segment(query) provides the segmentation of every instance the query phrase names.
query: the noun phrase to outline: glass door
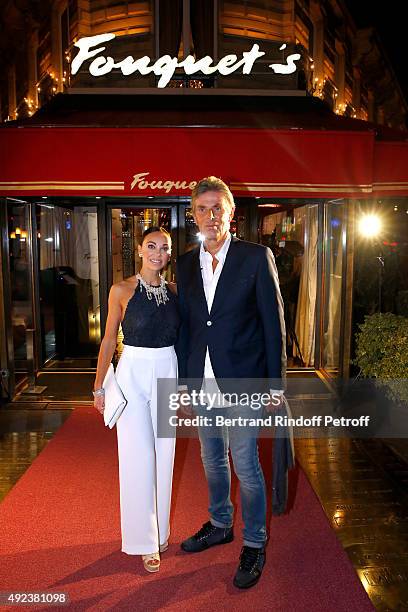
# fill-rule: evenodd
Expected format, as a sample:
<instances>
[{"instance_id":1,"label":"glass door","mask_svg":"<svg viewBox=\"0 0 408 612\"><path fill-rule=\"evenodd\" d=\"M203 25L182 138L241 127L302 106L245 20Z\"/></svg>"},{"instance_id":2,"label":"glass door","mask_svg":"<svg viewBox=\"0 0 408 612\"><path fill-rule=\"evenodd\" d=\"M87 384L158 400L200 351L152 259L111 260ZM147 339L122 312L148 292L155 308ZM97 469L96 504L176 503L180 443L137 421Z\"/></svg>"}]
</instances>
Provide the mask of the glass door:
<instances>
[{"instance_id":1,"label":"glass door","mask_svg":"<svg viewBox=\"0 0 408 612\"><path fill-rule=\"evenodd\" d=\"M313 368L315 364L318 276L318 230L319 224L317 203L293 204L282 201L264 202L257 204L259 241L263 245L270 247L274 254L279 276L280 285L284 306L287 347L288 368Z\"/></svg>"},{"instance_id":2,"label":"glass door","mask_svg":"<svg viewBox=\"0 0 408 612\"><path fill-rule=\"evenodd\" d=\"M68 200L61 201L43 197L40 202L35 202L37 249L36 247L39 291L42 363L49 369L88 369L96 366L96 359L100 342L100 305L97 207Z\"/></svg>"},{"instance_id":3,"label":"glass door","mask_svg":"<svg viewBox=\"0 0 408 612\"><path fill-rule=\"evenodd\" d=\"M138 273L141 267L141 260L138 255L138 248L143 232L150 227L156 226L165 228L172 236L172 257L167 269L162 272L167 280L172 280L174 275L174 265L177 254L177 243L176 226L177 210L175 206L163 206L159 207L134 205L124 205L111 205L110 210L111 240L111 259L112 267L110 281L110 285L118 282Z\"/></svg>"},{"instance_id":4,"label":"glass door","mask_svg":"<svg viewBox=\"0 0 408 612\"><path fill-rule=\"evenodd\" d=\"M34 333L33 296L32 292L33 282L32 278L31 239L31 211L29 203L9 197L6 202L8 234L7 239L8 266L9 274L8 280L9 286L9 302L8 307L10 311L11 328L9 332L11 341L9 345L13 355L9 358L14 363L16 384L25 377L30 366L34 367L34 363L28 364L28 358L32 361L35 356L34 343L35 339Z\"/></svg>"},{"instance_id":5,"label":"glass door","mask_svg":"<svg viewBox=\"0 0 408 612\"><path fill-rule=\"evenodd\" d=\"M345 268L346 254L347 207L345 201L341 200L326 201L324 211L325 238L324 251L324 264L322 312L321 363L321 365L326 372L332 375L338 374L341 369L342 351L343 342L342 323L344 316L344 303L346 272Z\"/></svg>"}]
</instances>

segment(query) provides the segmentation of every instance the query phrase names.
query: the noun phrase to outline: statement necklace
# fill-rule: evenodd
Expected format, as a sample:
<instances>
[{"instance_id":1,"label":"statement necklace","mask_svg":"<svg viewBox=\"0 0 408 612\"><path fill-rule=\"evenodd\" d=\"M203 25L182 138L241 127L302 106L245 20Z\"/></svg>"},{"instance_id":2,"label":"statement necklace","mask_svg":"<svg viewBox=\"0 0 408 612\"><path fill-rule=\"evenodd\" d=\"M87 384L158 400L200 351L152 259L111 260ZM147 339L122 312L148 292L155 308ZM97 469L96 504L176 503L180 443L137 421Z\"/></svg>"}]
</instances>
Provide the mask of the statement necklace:
<instances>
[{"instance_id":1,"label":"statement necklace","mask_svg":"<svg viewBox=\"0 0 408 612\"><path fill-rule=\"evenodd\" d=\"M157 306L166 302L169 301L168 293L167 292L166 283L163 277L159 275L160 281L160 286L154 286L147 283L140 274L137 274L136 277L139 281L140 285L140 291L142 291L142 287L144 288L148 299L151 301L154 295L156 302Z\"/></svg>"}]
</instances>

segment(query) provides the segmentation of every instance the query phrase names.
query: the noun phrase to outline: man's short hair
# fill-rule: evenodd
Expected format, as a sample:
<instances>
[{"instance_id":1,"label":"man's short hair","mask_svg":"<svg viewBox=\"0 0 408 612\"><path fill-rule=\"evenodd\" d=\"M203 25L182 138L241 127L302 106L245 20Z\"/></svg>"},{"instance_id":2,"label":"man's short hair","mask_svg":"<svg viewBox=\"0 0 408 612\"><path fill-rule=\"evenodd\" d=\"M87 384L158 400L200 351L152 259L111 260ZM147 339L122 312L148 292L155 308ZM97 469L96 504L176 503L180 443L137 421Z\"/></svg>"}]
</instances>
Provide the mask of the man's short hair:
<instances>
[{"instance_id":1,"label":"man's short hair","mask_svg":"<svg viewBox=\"0 0 408 612\"><path fill-rule=\"evenodd\" d=\"M198 197L204 193L211 191L222 193L229 204L231 209L235 207L234 199L232 194L229 188L221 179L214 176L210 176L204 178L199 181L192 191L191 201L192 205L192 210L194 214L195 202Z\"/></svg>"}]
</instances>

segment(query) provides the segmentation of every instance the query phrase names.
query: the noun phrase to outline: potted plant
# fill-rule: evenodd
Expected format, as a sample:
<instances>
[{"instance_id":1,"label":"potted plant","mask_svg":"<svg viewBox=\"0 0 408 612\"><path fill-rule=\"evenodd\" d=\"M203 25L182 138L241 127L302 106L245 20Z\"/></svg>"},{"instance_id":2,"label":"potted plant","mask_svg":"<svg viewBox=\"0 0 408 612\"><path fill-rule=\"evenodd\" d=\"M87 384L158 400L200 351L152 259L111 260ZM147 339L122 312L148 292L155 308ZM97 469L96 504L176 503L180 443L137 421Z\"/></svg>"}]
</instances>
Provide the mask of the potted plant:
<instances>
[{"instance_id":1,"label":"potted plant","mask_svg":"<svg viewBox=\"0 0 408 612\"><path fill-rule=\"evenodd\" d=\"M408 318L390 313L378 313L365 317L364 323L360 325L356 338L356 357L355 362L358 366L363 377L376 379L377 386L383 387L389 399L398 404L408 404Z\"/></svg>"},{"instance_id":2,"label":"potted plant","mask_svg":"<svg viewBox=\"0 0 408 612\"><path fill-rule=\"evenodd\" d=\"M405 437L408 425L408 318L388 313L376 313L365 317L364 323L359 325L359 331L356 336L356 357L353 363L361 369L356 379L346 384L341 401L343 413L352 416L369 415L369 426L359 432L364 437L378 437L382 438Z\"/></svg>"}]
</instances>

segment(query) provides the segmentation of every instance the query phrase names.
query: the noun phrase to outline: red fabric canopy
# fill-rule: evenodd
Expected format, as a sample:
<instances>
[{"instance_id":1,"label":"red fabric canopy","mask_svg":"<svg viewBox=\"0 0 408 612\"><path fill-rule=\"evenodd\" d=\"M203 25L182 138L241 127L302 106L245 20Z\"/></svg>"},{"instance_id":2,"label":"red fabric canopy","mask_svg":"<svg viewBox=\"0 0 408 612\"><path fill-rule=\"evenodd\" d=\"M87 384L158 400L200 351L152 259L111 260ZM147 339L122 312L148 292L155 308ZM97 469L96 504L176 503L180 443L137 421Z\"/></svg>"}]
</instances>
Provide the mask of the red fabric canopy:
<instances>
[{"instance_id":1,"label":"red fabric canopy","mask_svg":"<svg viewBox=\"0 0 408 612\"><path fill-rule=\"evenodd\" d=\"M374 195L384 195L397 196L408 195L408 142L376 142L374 152L373 189Z\"/></svg>"},{"instance_id":2,"label":"red fabric canopy","mask_svg":"<svg viewBox=\"0 0 408 612\"><path fill-rule=\"evenodd\" d=\"M190 195L192 183L210 174L222 177L230 186L235 195L247 195L285 197L367 197L371 195L408 194L408 142L376 143L373 132L282 129L186 127L154 128L15 127L0 129L0 195L45 195L152 196Z\"/></svg>"}]
</instances>

